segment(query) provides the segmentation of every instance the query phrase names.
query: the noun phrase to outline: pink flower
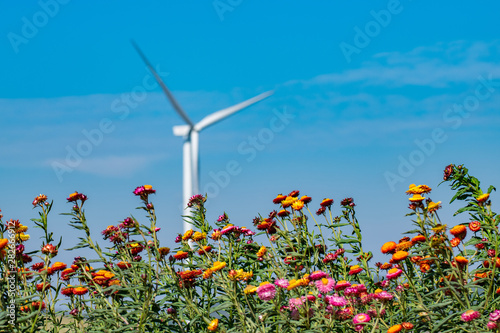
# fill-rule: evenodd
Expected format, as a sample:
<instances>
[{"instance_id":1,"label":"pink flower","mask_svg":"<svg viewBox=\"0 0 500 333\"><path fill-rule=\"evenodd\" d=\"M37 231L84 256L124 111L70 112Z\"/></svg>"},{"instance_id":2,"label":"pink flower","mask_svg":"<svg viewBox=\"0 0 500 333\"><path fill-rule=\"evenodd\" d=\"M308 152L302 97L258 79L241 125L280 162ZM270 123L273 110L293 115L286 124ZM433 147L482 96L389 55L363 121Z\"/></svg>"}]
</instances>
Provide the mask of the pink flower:
<instances>
[{"instance_id":1,"label":"pink flower","mask_svg":"<svg viewBox=\"0 0 500 333\"><path fill-rule=\"evenodd\" d=\"M259 298L264 301L268 301L274 299L276 293L276 289L274 285L275 284L268 283L264 283L266 284L261 284L257 289L257 293Z\"/></svg>"},{"instance_id":2,"label":"pink flower","mask_svg":"<svg viewBox=\"0 0 500 333\"><path fill-rule=\"evenodd\" d=\"M357 324L369 322L371 318L370 317L369 315L364 313L361 313L354 316L353 320L353 324Z\"/></svg>"},{"instance_id":3,"label":"pink flower","mask_svg":"<svg viewBox=\"0 0 500 333\"><path fill-rule=\"evenodd\" d=\"M495 322L499 320L500 318L500 310L496 310L492 312L489 316L490 320Z\"/></svg>"},{"instance_id":4,"label":"pink flower","mask_svg":"<svg viewBox=\"0 0 500 333\"><path fill-rule=\"evenodd\" d=\"M380 292L375 294L374 297L378 299L383 301L386 300L391 300L393 297L393 295L392 295L386 291L382 291Z\"/></svg>"},{"instance_id":5,"label":"pink flower","mask_svg":"<svg viewBox=\"0 0 500 333\"><path fill-rule=\"evenodd\" d=\"M387 277L388 280L391 280L396 278L400 276L403 272L401 269L395 268L393 268L389 270L386 277Z\"/></svg>"},{"instance_id":6,"label":"pink flower","mask_svg":"<svg viewBox=\"0 0 500 333\"><path fill-rule=\"evenodd\" d=\"M489 321L487 324L487 328L490 330L494 330L498 328L498 324L497 323L493 321Z\"/></svg>"},{"instance_id":7,"label":"pink flower","mask_svg":"<svg viewBox=\"0 0 500 333\"><path fill-rule=\"evenodd\" d=\"M315 284L318 289L318 291L322 293L326 293L330 292L333 288L335 284L335 280L333 278L327 277L329 278L323 278L319 280L315 281Z\"/></svg>"},{"instance_id":8,"label":"pink flower","mask_svg":"<svg viewBox=\"0 0 500 333\"><path fill-rule=\"evenodd\" d=\"M338 294L333 295L335 296L326 296L325 298L328 303L333 306L338 307L342 307L346 305L347 304L347 300L343 297L338 295Z\"/></svg>"},{"instance_id":9,"label":"pink flower","mask_svg":"<svg viewBox=\"0 0 500 333\"><path fill-rule=\"evenodd\" d=\"M314 271L311 275L310 273L309 279L313 281L319 280L324 278L328 277L328 274L322 271Z\"/></svg>"},{"instance_id":10,"label":"pink flower","mask_svg":"<svg viewBox=\"0 0 500 333\"><path fill-rule=\"evenodd\" d=\"M283 278L275 280L275 285L281 288L286 289L289 285L289 281L286 279Z\"/></svg>"},{"instance_id":11,"label":"pink flower","mask_svg":"<svg viewBox=\"0 0 500 333\"><path fill-rule=\"evenodd\" d=\"M477 311L470 309L472 310L468 310L461 315L461 320L465 322L469 322L480 317L480 313Z\"/></svg>"},{"instance_id":12,"label":"pink flower","mask_svg":"<svg viewBox=\"0 0 500 333\"><path fill-rule=\"evenodd\" d=\"M305 301L301 298L293 298L289 299L289 306L292 310L300 308L304 302Z\"/></svg>"},{"instance_id":13,"label":"pink flower","mask_svg":"<svg viewBox=\"0 0 500 333\"><path fill-rule=\"evenodd\" d=\"M334 288L336 289L334 290L341 290L351 286L351 285L348 281L342 280L340 281L338 281Z\"/></svg>"}]
</instances>

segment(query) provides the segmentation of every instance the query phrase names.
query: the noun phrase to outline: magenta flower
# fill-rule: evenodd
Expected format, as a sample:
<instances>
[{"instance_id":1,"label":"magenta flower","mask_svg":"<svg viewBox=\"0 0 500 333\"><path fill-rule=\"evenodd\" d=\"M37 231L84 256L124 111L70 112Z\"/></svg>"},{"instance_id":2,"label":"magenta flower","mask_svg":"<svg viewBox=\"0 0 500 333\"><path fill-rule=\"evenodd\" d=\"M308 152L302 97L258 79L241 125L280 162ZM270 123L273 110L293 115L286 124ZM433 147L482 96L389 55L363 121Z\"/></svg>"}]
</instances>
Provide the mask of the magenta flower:
<instances>
[{"instance_id":1,"label":"magenta flower","mask_svg":"<svg viewBox=\"0 0 500 333\"><path fill-rule=\"evenodd\" d=\"M490 320L495 322L499 320L500 318L500 310L496 310L492 312L489 316Z\"/></svg>"},{"instance_id":2,"label":"magenta flower","mask_svg":"<svg viewBox=\"0 0 500 333\"><path fill-rule=\"evenodd\" d=\"M301 307L305 300L305 298L292 298L290 299L289 300L289 308L293 310Z\"/></svg>"},{"instance_id":3,"label":"magenta flower","mask_svg":"<svg viewBox=\"0 0 500 333\"><path fill-rule=\"evenodd\" d=\"M338 281L334 288L336 289L334 290L341 290L351 286L351 285L348 281L342 280L340 281Z\"/></svg>"},{"instance_id":4,"label":"magenta flower","mask_svg":"<svg viewBox=\"0 0 500 333\"><path fill-rule=\"evenodd\" d=\"M494 330L498 328L498 324L497 323L493 321L489 321L487 324L487 328L490 330Z\"/></svg>"},{"instance_id":5,"label":"magenta flower","mask_svg":"<svg viewBox=\"0 0 500 333\"><path fill-rule=\"evenodd\" d=\"M342 307L346 305L347 304L347 300L343 297L338 295L338 294L333 295L335 296L326 296L325 298L328 303L333 306L338 307Z\"/></svg>"},{"instance_id":6,"label":"magenta flower","mask_svg":"<svg viewBox=\"0 0 500 333\"><path fill-rule=\"evenodd\" d=\"M471 309L469 310L468 310L461 315L461 320L465 322L469 322L480 317L480 313L477 311Z\"/></svg>"},{"instance_id":7,"label":"magenta flower","mask_svg":"<svg viewBox=\"0 0 500 333\"><path fill-rule=\"evenodd\" d=\"M392 295L386 291L382 291L380 292L375 294L374 297L378 299L383 301L387 300L391 300L393 297L393 295Z\"/></svg>"},{"instance_id":8,"label":"magenta flower","mask_svg":"<svg viewBox=\"0 0 500 333\"><path fill-rule=\"evenodd\" d=\"M326 293L330 292L333 288L335 284L335 280L333 278L327 277L328 278L323 278L319 280L315 281L315 284L318 289L318 291L322 293Z\"/></svg>"},{"instance_id":9,"label":"magenta flower","mask_svg":"<svg viewBox=\"0 0 500 333\"><path fill-rule=\"evenodd\" d=\"M328 276L328 274L322 271L314 271L311 275L310 273L309 279L313 281L314 281L329 277Z\"/></svg>"},{"instance_id":10,"label":"magenta flower","mask_svg":"<svg viewBox=\"0 0 500 333\"><path fill-rule=\"evenodd\" d=\"M274 299L276 292L276 288L274 284L268 283L264 283L266 284L260 285L257 289L257 293L259 298L264 301L268 301Z\"/></svg>"},{"instance_id":11,"label":"magenta flower","mask_svg":"<svg viewBox=\"0 0 500 333\"><path fill-rule=\"evenodd\" d=\"M275 280L274 284L279 287L285 289L289 286L289 281L286 279L283 278Z\"/></svg>"},{"instance_id":12,"label":"magenta flower","mask_svg":"<svg viewBox=\"0 0 500 333\"><path fill-rule=\"evenodd\" d=\"M357 325L357 324L369 322L371 318L368 314L364 313L361 313L354 316L353 320L353 324Z\"/></svg>"}]
</instances>

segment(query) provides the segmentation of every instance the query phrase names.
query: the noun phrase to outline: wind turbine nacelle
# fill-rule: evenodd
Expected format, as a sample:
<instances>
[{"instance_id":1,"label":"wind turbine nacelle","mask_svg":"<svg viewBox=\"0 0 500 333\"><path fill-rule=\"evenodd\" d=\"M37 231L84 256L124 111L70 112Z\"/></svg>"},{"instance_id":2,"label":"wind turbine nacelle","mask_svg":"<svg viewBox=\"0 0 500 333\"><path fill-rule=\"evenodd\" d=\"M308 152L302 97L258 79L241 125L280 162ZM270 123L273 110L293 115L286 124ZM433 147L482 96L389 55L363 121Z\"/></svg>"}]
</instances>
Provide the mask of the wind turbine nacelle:
<instances>
[{"instance_id":1,"label":"wind turbine nacelle","mask_svg":"<svg viewBox=\"0 0 500 333\"><path fill-rule=\"evenodd\" d=\"M176 136L181 136L185 137L188 136L191 126L187 125L179 125L173 127L173 134Z\"/></svg>"}]
</instances>

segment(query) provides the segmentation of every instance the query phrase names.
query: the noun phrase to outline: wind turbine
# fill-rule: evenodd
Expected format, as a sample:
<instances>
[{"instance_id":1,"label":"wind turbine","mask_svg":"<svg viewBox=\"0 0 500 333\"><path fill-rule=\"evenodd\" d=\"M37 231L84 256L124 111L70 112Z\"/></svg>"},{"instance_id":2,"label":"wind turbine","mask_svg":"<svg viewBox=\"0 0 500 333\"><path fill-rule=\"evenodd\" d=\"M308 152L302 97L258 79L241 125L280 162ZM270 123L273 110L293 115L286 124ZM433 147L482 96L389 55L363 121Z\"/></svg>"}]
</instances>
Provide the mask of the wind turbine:
<instances>
[{"instance_id":1,"label":"wind turbine","mask_svg":"<svg viewBox=\"0 0 500 333\"><path fill-rule=\"evenodd\" d=\"M154 68L134 41L132 41L132 44L148 68L152 73L175 110L184 121L186 125L173 126L173 131L174 135L184 137L183 150L183 207L186 208L190 198L194 195L199 193L199 132L208 127L268 97L273 94L273 91L265 92L240 103L218 111L208 115L196 124L192 122L186 113L181 107ZM184 232L191 228L189 223L184 220Z\"/></svg>"}]
</instances>

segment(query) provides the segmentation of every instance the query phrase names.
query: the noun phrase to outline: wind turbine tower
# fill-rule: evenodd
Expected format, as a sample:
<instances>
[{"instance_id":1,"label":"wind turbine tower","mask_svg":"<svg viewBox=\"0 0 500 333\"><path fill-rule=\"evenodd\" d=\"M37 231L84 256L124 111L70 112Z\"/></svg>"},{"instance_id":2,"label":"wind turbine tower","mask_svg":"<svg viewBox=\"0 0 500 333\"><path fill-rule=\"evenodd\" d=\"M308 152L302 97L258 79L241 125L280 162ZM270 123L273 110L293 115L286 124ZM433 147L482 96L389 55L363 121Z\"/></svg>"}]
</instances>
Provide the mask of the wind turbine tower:
<instances>
[{"instance_id":1,"label":"wind turbine tower","mask_svg":"<svg viewBox=\"0 0 500 333\"><path fill-rule=\"evenodd\" d=\"M132 44L155 78L173 107L186 124L172 127L174 135L183 137L184 141L183 146L183 207L186 208L190 198L194 195L199 193L199 133L206 128L272 95L272 91L265 92L240 103L210 114L197 123L193 123L186 113L181 107L154 68L134 41L132 41ZM190 224L184 220L184 232L190 229Z\"/></svg>"}]
</instances>

